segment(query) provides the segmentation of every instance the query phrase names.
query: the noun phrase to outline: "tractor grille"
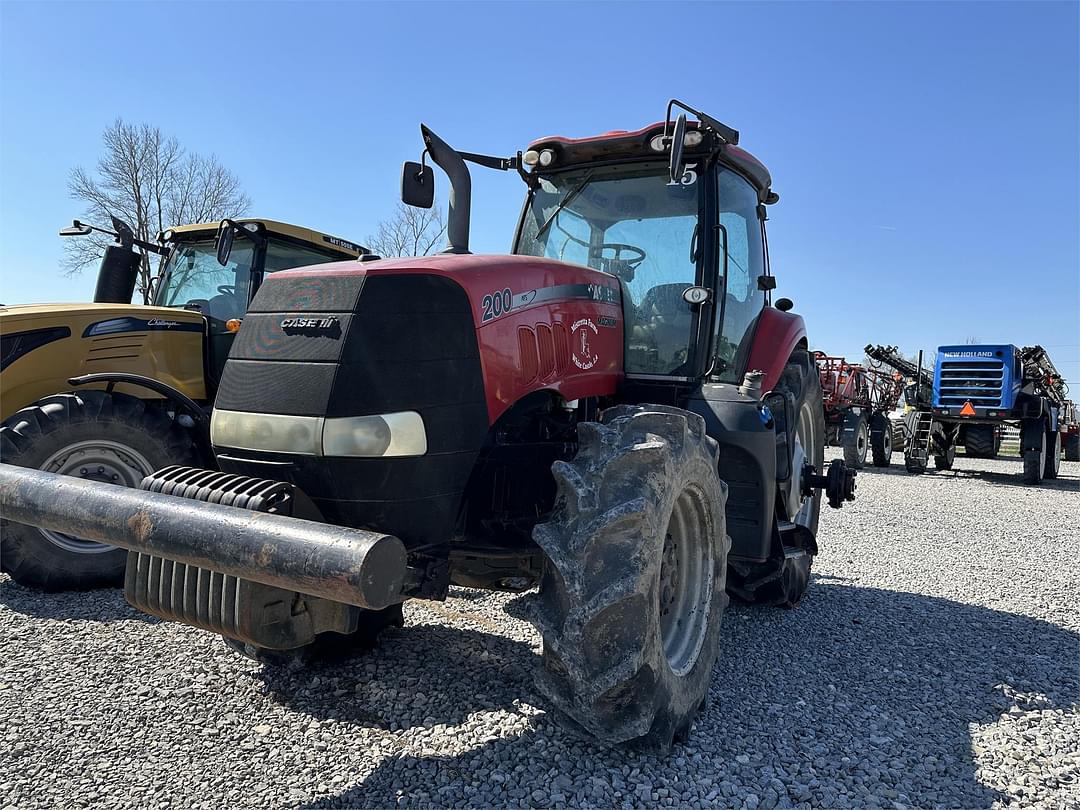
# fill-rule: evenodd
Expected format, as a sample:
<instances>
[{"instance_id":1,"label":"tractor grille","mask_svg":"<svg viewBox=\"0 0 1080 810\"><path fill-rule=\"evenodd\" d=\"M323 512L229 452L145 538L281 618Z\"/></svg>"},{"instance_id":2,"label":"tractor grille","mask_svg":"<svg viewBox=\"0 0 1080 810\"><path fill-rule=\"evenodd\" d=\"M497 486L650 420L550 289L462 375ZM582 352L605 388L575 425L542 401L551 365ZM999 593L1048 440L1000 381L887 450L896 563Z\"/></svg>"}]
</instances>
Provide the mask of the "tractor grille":
<instances>
[{"instance_id":1,"label":"tractor grille","mask_svg":"<svg viewBox=\"0 0 1080 810\"><path fill-rule=\"evenodd\" d=\"M942 407L963 406L967 401L976 407L1001 407L1003 403L1003 391L1005 379L1005 368L1003 362L997 358L977 359L965 358L960 360L942 362L940 369L940 382L938 404Z\"/></svg>"}]
</instances>

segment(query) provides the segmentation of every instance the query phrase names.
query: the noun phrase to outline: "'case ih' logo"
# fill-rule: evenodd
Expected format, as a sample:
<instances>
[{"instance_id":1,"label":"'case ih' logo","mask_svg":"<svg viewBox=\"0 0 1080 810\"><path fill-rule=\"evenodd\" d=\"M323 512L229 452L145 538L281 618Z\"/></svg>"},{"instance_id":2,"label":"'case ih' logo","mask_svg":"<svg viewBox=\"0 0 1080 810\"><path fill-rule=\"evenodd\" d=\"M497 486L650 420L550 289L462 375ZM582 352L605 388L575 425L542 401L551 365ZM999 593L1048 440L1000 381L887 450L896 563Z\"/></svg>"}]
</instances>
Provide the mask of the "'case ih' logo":
<instances>
[{"instance_id":1,"label":"'case ih' logo","mask_svg":"<svg viewBox=\"0 0 1080 810\"><path fill-rule=\"evenodd\" d=\"M340 325L338 317L308 318L293 317L283 319L280 323L280 327L284 332L317 333L335 337L340 334Z\"/></svg>"}]
</instances>

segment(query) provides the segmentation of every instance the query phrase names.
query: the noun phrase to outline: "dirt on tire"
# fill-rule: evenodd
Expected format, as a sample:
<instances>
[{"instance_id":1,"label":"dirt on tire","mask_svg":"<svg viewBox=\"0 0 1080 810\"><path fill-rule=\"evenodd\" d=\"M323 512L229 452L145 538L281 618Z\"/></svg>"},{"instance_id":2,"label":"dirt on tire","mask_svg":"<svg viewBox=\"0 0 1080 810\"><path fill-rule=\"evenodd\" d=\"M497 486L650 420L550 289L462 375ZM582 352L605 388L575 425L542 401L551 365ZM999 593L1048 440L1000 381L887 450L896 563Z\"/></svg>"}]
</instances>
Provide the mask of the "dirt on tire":
<instances>
[{"instance_id":1,"label":"dirt on tire","mask_svg":"<svg viewBox=\"0 0 1080 810\"><path fill-rule=\"evenodd\" d=\"M579 448L574 460L553 465L559 495L550 521L536 526L533 536L547 556L536 620L543 638L542 664L537 674L537 687L568 723L610 744L633 742L650 751L666 752L676 739L684 739L705 698L719 647L720 622L728 600L725 585L730 540L726 534L725 508L727 489L717 475L717 444L706 435L704 419L680 409L649 405L613 407L599 421L578 426ZM700 553L692 582L702 583L694 598L679 607L694 630L687 645L664 629L671 623L662 613L667 586L665 574L673 533L673 521L691 525Z\"/></svg>"}]
</instances>

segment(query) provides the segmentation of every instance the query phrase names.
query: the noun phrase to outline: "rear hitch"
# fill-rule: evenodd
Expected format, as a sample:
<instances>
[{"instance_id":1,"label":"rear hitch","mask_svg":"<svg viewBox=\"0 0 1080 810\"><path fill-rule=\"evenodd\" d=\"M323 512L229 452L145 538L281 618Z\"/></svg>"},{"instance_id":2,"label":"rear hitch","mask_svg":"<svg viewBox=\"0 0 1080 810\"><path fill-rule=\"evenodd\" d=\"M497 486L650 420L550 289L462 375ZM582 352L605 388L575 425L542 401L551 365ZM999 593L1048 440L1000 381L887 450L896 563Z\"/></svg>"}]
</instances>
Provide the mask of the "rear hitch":
<instances>
[{"instance_id":1,"label":"rear hitch","mask_svg":"<svg viewBox=\"0 0 1080 810\"><path fill-rule=\"evenodd\" d=\"M855 480L857 473L855 469L847 467L844 461L840 459L834 459L829 465L824 475L817 475L815 466L811 464L804 465L802 478L803 486L802 496L807 497L812 495L815 489L823 489L831 508L840 509L845 501L854 501L856 486Z\"/></svg>"}]
</instances>

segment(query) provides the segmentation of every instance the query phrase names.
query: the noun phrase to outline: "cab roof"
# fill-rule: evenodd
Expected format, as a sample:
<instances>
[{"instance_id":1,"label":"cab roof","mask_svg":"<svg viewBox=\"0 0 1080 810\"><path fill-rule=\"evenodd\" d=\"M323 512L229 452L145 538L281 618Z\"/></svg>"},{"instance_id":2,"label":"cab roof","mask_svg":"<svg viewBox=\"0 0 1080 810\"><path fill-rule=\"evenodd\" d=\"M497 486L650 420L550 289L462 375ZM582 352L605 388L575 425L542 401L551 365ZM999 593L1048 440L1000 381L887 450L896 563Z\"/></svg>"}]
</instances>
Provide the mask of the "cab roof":
<instances>
[{"instance_id":1,"label":"cab roof","mask_svg":"<svg viewBox=\"0 0 1080 810\"><path fill-rule=\"evenodd\" d=\"M340 253L343 258L355 258L370 251L357 243L300 226L273 220L256 218L239 218L234 221L240 224L255 223L261 225L268 234L284 236L311 244L322 249ZM219 226L218 222L188 224L170 227L166 230L178 235L191 236L205 234L209 236L215 235Z\"/></svg>"},{"instance_id":2,"label":"cab roof","mask_svg":"<svg viewBox=\"0 0 1080 810\"><path fill-rule=\"evenodd\" d=\"M550 168L555 170L573 165L621 157L660 155L649 146L655 136L664 133L666 122L657 122L634 131L616 130L597 135L578 138L559 136L547 136L530 142L528 149L537 151L548 148L556 152L557 157ZM700 129L705 137L700 146L686 149L687 155L718 150L721 161L742 174L755 186L762 202L776 202L771 188L772 178L766 166L746 150L711 135L711 130L696 121L687 121L687 130Z\"/></svg>"}]
</instances>

